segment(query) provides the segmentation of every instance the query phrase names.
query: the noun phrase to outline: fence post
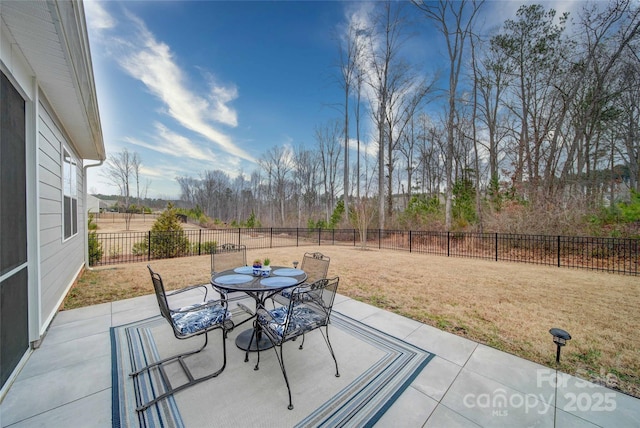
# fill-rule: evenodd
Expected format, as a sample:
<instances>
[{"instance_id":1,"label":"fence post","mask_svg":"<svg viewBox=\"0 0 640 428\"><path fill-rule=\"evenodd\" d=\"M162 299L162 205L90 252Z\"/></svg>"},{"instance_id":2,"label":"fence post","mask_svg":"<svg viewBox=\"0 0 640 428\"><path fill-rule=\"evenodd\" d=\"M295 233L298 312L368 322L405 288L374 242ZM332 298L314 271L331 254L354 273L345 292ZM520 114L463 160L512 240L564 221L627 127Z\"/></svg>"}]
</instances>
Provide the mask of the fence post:
<instances>
[{"instance_id":1,"label":"fence post","mask_svg":"<svg viewBox=\"0 0 640 428\"><path fill-rule=\"evenodd\" d=\"M557 266L560 267L561 265L561 251L560 247L561 243L561 239L559 235L557 237Z\"/></svg>"},{"instance_id":2,"label":"fence post","mask_svg":"<svg viewBox=\"0 0 640 428\"><path fill-rule=\"evenodd\" d=\"M319 226L318 231L318 246L322 245L321 244L321 229Z\"/></svg>"},{"instance_id":3,"label":"fence post","mask_svg":"<svg viewBox=\"0 0 640 428\"><path fill-rule=\"evenodd\" d=\"M271 227L270 230L270 243L269 248L273 248L273 243L272 245L273 239L273 227Z\"/></svg>"},{"instance_id":4,"label":"fence post","mask_svg":"<svg viewBox=\"0 0 640 428\"><path fill-rule=\"evenodd\" d=\"M148 240L148 261L150 261L151 257L151 231L149 231L147 232L148 236L147 238Z\"/></svg>"},{"instance_id":5,"label":"fence post","mask_svg":"<svg viewBox=\"0 0 640 428\"><path fill-rule=\"evenodd\" d=\"M378 229L378 235L379 249L381 249L381 229Z\"/></svg>"},{"instance_id":6,"label":"fence post","mask_svg":"<svg viewBox=\"0 0 640 428\"><path fill-rule=\"evenodd\" d=\"M296 228L296 247L300 246L299 245L299 228Z\"/></svg>"},{"instance_id":7,"label":"fence post","mask_svg":"<svg viewBox=\"0 0 640 428\"><path fill-rule=\"evenodd\" d=\"M198 255L201 255L201 243L202 233L202 229L199 229L199 233L198 248Z\"/></svg>"},{"instance_id":8,"label":"fence post","mask_svg":"<svg viewBox=\"0 0 640 428\"><path fill-rule=\"evenodd\" d=\"M409 251L411 254L412 250L412 232L413 231L409 230Z\"/></svg>"},{"instance_id":9,"label":"fence post","mask_svg":"<svg viewBox=\"0 0 640 428\"><path fill-rule=\"evenodd\" d=\"M496 231L495 236L495 261L498 261L498 234Z\"/></svg>"},{"instance_id":10,"label":"fence post","mask_svg":"<svg viewBox=\"0 0 640 428\"><path fill-rule=\"evenodd\" d=\"M451 256L450 255L450 231L447 231L447 257Z\"/></svg>"},{"instance_id":11,"label":"fence post","mask_svg":"<svg viewBox=\"0 0 640 428\"><path fill-rule=\"evenodd\" d=\"M353 232L353 238L354 248L356 245L356 230L354 227Z\"/></svg>"}]
</instances>

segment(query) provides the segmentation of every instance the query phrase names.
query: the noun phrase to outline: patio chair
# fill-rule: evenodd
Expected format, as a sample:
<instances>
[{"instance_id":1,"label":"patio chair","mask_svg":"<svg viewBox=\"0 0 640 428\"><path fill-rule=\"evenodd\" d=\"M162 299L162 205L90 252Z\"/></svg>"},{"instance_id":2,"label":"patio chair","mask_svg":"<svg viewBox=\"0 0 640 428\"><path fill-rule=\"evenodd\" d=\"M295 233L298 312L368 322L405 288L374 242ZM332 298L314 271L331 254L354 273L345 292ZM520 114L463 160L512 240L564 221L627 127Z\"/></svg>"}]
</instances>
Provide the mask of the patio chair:
<instances>
[{"instance_id":1,"label":"patio chair","mask_svg":"<svg viewBox=\"0 0 640 428\"><path fill-rule=\"evenodd\" d=\"M211 253L211 274L213 274L241 266L246 266L246 245L239 245L231 243L227 243L214 247Z\"/></svg>"},{"instance_id":2,"label":"patio chair","mask_svg":"<svg viewBox=\"0 0 640 428\"><path fill-rule=\"evenodd\" d=\"M211 275L227 270L242 266L246 266L246 246L232 243L226 243L219 246L214 247L211 253ZM228 302L237 301L242 301L248 297L242 292L232 292L220 289L212 285L212 288L220 294L221 298ZM240 310L252 316L254 315L254 312L242 302L238 302L236 305ZM239 315L238 310L234 314ZM233 293L233 297L229 296ZM243 324L246 320L239 324Z\"/></svg>"},{"instance_id":3,"label":"patio chair","mask_svg":"<svg viewBox=\"0 0 640 428\"><path fill-rule=\"evenodd\" d=\"M302 262L300 267L307 275L306 283L312 283L317 281L317 280L326 278L330 261L329 257L319 252L306 252L303 257ZM274 303L274 308L276 302L285 306L289 304L292 289L286 289L281 292L274 295L272 299Z\"/></svg>"},{"instance_id":4,"label":"patio chair","mask_svg":"<svg viewBox=\"0 0 640 428\"><path fill-rule=\"evenodd\" d=\"M246 246L230 243L226 243L219 246L214 247L211 253L211 275L227 270L242 266L246 266ZM229 301L229 291L219 289L212 286L220 295L222 299ZM233 300L241 300L247 297L243 293L237 292L230 292L237 295L230 299ZM254 314L250 309L243 304L237 305L250 314Z\"/></svg>"},{"instance_id":5,"label":"patio chair","mask_svg":"<svg viewBox=\"0 0 640 428\"><path fill-rule=\"evenodd\" d=\"M206 297L206 285L191 286L166 294L161 276L148 265L148 269L150 273L161 314L171 326L175 337L179 339L187 339L195 336L204 335L204 344L198 349L168 357L150 364L131 373L130 377L135 378L141 374L156 368L160 375L166 391L150 401L140 404L136 410L142 411L161 400L179 391L219 375L226 368L226 341L227 333L235 327L230 314L227 310L226 300L210 300L175 309L171 309L168 303L167 296L171 296L195 289L199 287L204 288ZM222 340L223 360L222 367L209 374L196 378L191 373L185 361L186 357L199 353L208 345L208 332L219 329L222 331ZM188 381L178 386L172 386L166 374L164 366L177 361L182 368Z\"/></svg>"},{"instance_id":6,"label":"patio chair","mask_svg":"<svg viewBox=\"0 0 640 428\"><path fill-rule=\"evenodd\" d=\"M328 329L332 308L339 281L339 277L329 279L321 279L309 284L295 287L292 292L292 297L289 301L289 305L268 310L263 306L258 306L256 322L261 331L274 345L274 349L280 365L288 391L289 401L288 409L293 409L291 391L285 367L283 356L283 345L287 342L293 340L303 334L303 340L298 349L303 349L304 341L304 334L319 328L334 360L336 372L334 376L339 377L338 364L329 339ZM259 370L260 352L258 349L257 362L254 370ZM248 350L245 356L247 362L248 355ZM325 332L320 328L325 326ZM279 348L279 353L275 348Z\"/></svg>"}]
</instances>

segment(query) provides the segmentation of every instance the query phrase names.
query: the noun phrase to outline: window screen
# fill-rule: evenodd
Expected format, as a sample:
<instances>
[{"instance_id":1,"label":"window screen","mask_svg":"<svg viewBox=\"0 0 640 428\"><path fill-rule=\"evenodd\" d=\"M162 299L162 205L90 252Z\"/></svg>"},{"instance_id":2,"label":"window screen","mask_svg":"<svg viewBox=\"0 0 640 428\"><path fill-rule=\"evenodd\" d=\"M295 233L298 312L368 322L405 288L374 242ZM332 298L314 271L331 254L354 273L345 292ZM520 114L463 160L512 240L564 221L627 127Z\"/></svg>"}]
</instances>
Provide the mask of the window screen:
<instances>
[{"instance_id":1,"label":"window screen","mask_svg":"<svg viewBox=\"0 0 640 428\"><path fill-rule=\"evenodd\" d=\"M17 91L11 84L5 75L1 74L0 102L0 222L1 226L0 241L0 275L5 273L27 262L26 178L25 129L25 102Z\"/></svg>"}]
</instances>

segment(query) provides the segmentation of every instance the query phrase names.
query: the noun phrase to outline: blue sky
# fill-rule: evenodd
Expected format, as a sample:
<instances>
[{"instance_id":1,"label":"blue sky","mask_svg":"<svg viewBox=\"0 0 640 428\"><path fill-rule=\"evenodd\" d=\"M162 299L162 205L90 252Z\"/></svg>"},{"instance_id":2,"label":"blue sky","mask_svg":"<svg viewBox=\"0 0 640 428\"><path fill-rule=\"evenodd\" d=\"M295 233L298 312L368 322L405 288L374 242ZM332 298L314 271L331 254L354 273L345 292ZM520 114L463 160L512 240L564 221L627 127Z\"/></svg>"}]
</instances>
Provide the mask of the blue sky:
<instances>
[{"instance_id":1,"label":"blue sky","mask_svg":"<svg viewBox=\"0 0 640 428\"><path fill-rule=\"evenodd\" d=\"M179 197L178 175L196 177L205 170L221 170L234 177L241 172L247 176L257 168L256 160L273 146L314 145L314 128L341 117L342 90L338 82L338 43L335 36L350 14L372 7L370 3L347 1L102 1L84 0L104 139L108 153L118 153L124 148L138 153L142 160L142 184L148 184L148 197ZM412 60L428 74L436 72L444 53L435 33L417 12L418 25L413 30L416 34L405 47ZM520 2L489 2L484 9L485 27L513 16ZM119 191L105 177L102 167L89 169L88 192L115 194Z\"/></svg>"}]
</instances>

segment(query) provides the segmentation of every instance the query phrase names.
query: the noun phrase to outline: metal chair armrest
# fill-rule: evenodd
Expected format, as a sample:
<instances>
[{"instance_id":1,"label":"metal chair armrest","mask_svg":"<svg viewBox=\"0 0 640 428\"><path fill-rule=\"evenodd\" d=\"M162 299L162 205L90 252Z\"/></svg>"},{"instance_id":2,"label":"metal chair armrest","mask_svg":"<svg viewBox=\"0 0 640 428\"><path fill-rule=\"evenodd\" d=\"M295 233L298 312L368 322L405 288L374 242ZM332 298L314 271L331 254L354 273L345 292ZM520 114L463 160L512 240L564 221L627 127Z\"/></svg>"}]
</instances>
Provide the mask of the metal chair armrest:
<instances>
[{"instance_id":1,"label":"metal chair armrest","mask_svg":"<svg viewBox=\"0 0 640 428\"><path fill-rule=\"evenodd\" d=\"M195 285L192 285L179 289L168 292L166 294L167 297L175 296L176 295L184 292L191 291L195 290L199 288L203 288L204 290L204 296L203 301L206 301L206 298L208 293L208 289L206 285L207 284L199 284Z\"/></svg>"},{"instance_id":2,"label":"metal chair armrest","mask_svg":"<svg viewBox=\"0 0 640 428\"><path fill-rule=\"evenodd\" d=\"M173 313L184 313L201 311L201 310L218 305L222 306L228 313L226 301L222 300L210 300L202 304L194 305L190 308L188 307L176 309L169 309Z\"/></svg>"}]
</instances>

